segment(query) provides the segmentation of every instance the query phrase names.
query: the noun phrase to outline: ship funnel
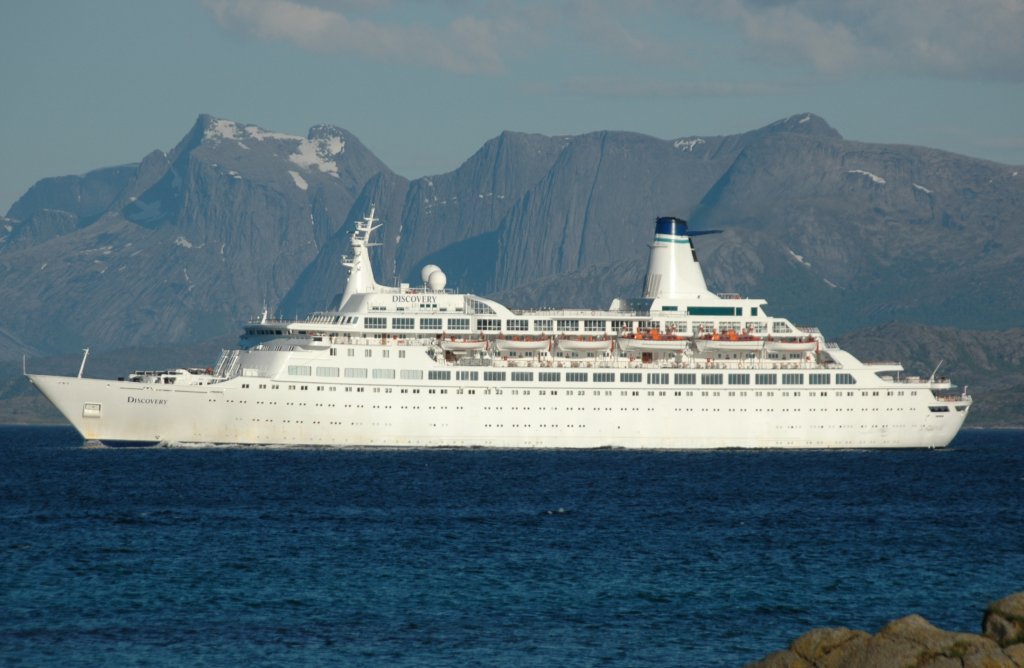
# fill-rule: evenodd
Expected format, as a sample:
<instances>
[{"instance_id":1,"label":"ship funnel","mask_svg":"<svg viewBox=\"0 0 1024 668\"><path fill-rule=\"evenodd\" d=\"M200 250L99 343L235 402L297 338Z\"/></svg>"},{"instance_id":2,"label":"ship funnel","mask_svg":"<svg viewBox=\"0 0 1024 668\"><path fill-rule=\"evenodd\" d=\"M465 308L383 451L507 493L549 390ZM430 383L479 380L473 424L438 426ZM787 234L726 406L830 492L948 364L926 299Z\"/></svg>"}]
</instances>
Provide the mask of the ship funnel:
<instances>
[{"instance_id":1,"label":"ship funnel","mask_svg":"<svg viewBox=\"0 0 1024 668\"><path fill-rule=\"evenodd\" d=\"M644 299L666 299L710 296L690 237L706 234L717 233L721 230L705 231L689 231L685 220L673 217L660 217L656 220L654 241L650 246L650 256L643 294Z\"/></svg>"}]
</instances>

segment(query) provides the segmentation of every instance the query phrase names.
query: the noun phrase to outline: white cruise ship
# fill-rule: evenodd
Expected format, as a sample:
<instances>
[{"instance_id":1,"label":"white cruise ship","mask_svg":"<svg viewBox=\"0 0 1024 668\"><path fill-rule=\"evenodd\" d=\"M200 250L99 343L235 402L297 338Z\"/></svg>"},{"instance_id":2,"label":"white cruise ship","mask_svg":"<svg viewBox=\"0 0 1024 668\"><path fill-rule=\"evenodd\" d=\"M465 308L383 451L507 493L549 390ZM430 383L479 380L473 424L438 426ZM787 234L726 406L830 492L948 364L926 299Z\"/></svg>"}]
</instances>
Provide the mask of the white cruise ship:
<instances>
[{"instance_id":1,"label":"white cruise ship","mask_svg":"<svg viewBox=\"0 0 1024 668\"><path fill-rule=\"evenodd\" d=\"M376 283L367 247L376 222L372 210L351 235L352 256L342 259L350 274L339 307L294 322L262 317L247 324L237 349L225 350L213 368L137 372L115 380L28 374L29 378L87 440L113 445L171 443L363 446L606 447L677 449L724 448L831 448L944 447L954 438L969 412L971 397L953 391L948 378L906 376L898 362L863 362L823 338L821 332L766 313L765 301L709 292L690 238L696 236L680 218L657 218L646 279L641 298L614 300L609 309L512 310L490 299L447 290L445 273L432 264L422 269L422 284L387 287Z\"/></svg>"}]
</instances>

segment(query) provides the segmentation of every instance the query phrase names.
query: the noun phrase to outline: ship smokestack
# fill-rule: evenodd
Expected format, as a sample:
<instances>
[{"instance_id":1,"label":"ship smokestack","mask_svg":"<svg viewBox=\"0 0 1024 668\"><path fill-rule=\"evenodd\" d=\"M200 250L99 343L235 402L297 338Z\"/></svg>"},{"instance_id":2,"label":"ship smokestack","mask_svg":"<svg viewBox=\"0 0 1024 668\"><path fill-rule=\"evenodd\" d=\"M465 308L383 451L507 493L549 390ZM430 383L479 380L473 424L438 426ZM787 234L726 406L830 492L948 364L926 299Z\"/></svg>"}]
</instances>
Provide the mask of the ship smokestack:
<instances>
[{"instance_id":1,"label":"ship smokestack","mask_svg":"<svg viewBox=\"0 0 1024 668\"><path fill-rule=\"evenodd\" d=\"M660 217L656 219L654 240L650 247L649 263L643 293L645 299L697 298L710 296L691 240L692 236L713 233L720 231L707 231L693 232L689 231L685 220L673 217Z\"/></svg>"}]
</instances>

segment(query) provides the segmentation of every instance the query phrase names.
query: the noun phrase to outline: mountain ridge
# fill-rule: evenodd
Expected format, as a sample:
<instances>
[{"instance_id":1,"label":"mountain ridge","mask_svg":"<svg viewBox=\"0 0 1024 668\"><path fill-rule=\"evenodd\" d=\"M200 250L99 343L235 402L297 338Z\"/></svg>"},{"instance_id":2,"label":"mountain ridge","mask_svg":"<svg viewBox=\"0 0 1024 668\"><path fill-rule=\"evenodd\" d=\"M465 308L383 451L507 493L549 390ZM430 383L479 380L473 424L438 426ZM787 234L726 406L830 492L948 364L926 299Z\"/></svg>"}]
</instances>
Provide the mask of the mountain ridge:
<instances>
[{"instance_id":1,"label":"mountain ridge","mask_svg":"<svg viewBox=\"0 0 1024 668\"><path fill-rule=\"evenodd\" d=\"M375 205L383 227L371 256L382 283L415 282L424 263L441 264L453 287L528 303L561 303L568 297L597 306L637 292L653 218L667 213L689 218L694 226L725 230L698 243L710 285L716 290L764 296L778 312L840 332L898 318L935 324L1011 326L1022 313L1015 297L1022 285L1021 230L1012 224L1012 213L1024 204L1024 181L1012 167L925 148L848 141L821 117L805 112L735 135L660 139L633 132L606 131L554 136L506 131L491 139L452 172L409 180L394 173L350 132L334 125L313 125L304 138L202 114L170 152L154 150L136 163L41 180L11 207L0 235L0 299L12 307L0 327L44 352L196 340L223 333L265 307L290 316L325 307L343 290L345 277L341 264L351 223ZM877 295L895 284L902 294Z\"/></svg>"}]
</instances>

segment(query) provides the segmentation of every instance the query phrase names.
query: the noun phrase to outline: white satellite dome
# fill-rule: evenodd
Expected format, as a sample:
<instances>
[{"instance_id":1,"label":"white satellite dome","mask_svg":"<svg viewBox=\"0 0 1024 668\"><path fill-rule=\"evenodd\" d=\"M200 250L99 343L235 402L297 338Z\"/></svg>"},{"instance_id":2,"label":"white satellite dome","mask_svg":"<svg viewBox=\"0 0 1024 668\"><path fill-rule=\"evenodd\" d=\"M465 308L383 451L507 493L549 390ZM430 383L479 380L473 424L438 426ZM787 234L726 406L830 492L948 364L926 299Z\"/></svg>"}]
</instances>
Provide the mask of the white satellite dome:
<instances>
[{"instance_id":1,"label":"white satellite dome","mask_svg":"<svg viewBox=\"0 0 1024 668\"><path fill-rule=\"evenodd\" d=\"M443 271L436 269L427 278L427 284L431 290L439 291L445 289L447 278Z\"/></svg>"},{"instance_id":2,"label":"white satellite dome","mask_svg":"<svg viewBox=\"0 0 1024 668\"><path fill-rule=\"evenodd\" d=\"M428 264L421 269L421 279L423 283L427 283L430 275L436 271L440 271L440 268L436 265L432 264Z\"/></svg>"}]
</instances>

